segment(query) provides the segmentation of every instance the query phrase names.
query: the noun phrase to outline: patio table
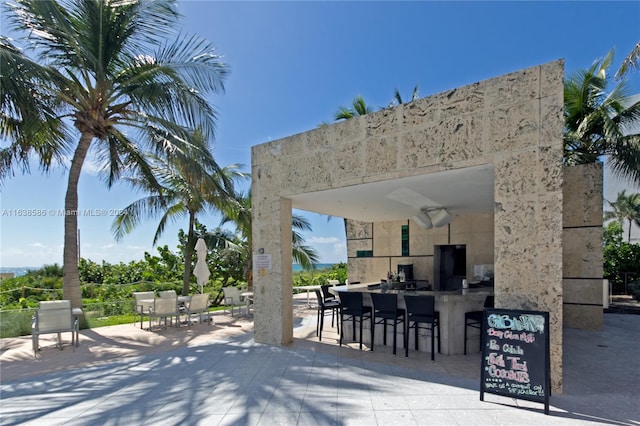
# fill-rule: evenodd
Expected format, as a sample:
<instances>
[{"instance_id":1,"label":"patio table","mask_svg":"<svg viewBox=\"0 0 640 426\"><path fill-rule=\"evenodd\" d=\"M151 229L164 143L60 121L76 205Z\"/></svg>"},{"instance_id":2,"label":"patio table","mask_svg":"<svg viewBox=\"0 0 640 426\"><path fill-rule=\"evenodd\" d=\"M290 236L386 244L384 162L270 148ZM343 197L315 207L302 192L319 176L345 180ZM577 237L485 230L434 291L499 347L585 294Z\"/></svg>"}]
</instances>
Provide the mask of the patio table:
<instances>
[{"instance_id":1,"label":"patio table","mask_svg":"<svg viewBox=\"0 0 640 426\"><path fill-rule=\"evenodd\" d=\"M254 292L250 291L246 292L244 292L239 295L245 299L246 305L246 311L248 316L251 316L250 311L250 305L253 300L254 294Z\"/></svg>"},{"instance_id":2,"label":"patio table","mask_svg":"<svg viewBox=\"0 0 640 426\"><path fill-rule=\"evenodd\" d=\"M312 307L310 303L310 291L320 290L318 289L322 288L318 285L310 285L308 286L297 286L293 287L293 290L306 290L307 294L307 305L308 307Z\"/></svg>"}]
</instances>

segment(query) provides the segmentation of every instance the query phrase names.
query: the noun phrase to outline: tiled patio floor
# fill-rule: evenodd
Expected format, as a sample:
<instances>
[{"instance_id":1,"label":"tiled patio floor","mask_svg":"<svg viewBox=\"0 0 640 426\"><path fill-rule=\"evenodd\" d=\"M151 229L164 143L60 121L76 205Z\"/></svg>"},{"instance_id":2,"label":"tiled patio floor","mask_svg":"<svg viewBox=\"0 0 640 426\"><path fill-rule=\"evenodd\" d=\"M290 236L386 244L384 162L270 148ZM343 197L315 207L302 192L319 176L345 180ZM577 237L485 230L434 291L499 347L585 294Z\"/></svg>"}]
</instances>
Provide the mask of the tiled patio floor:
<instances>
[{"instance_id":1,"label":"tiled patio floor","mask_svg":"<svg viewBox=\"0 0 640 426\"><path fill-rule=\"evenodd\" d=\"M243 316L215 315L215 325L197 324L193 327L149 332L131 324L81 331L81 346L74 351L67 345L62 352L55 348L53 339L43 341L41 358L34 361L29 338L2 339L0 401L0 425L67 425L419 425L428 424L492 425L591 424L640 425L640 354L640 315L606 314L604 331L565 330L564 359L564 394L552 395L550 415L543 415L543 405L486 394L484 403L479 400L480 355L437 356L435 364L429 361L428 354L392 355L390 347L376 346L375 351L359 351L356 344L338 348L336 332L326 323L321 344L315 336L315 309L304 309L305 294L296 297L295 342L287 346L270 346L254 343L251 319Z\"/></svg>"}]
</instances>

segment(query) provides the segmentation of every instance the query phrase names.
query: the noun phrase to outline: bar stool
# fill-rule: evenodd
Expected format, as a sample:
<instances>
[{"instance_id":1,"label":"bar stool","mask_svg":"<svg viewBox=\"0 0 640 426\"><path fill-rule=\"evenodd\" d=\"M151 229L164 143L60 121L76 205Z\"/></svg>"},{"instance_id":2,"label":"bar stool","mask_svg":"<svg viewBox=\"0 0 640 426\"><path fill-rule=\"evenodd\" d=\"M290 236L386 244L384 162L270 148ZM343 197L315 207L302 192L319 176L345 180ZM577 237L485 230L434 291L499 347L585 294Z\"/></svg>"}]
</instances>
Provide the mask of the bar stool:
<instances>
[{"instance_id":1,"label":"bar stool","mask_svg":"<svg viewBox=\"0 0 640 426\"><path fill-rule=\"evenodd\" d=\"M321 285L321 289L323 297L325 302L332 301L337 301L337 299L335 295L331 293L329 289L334 285L338 285L337 284L334 284L330 285Z\"/></svg>"},{"instance_id":2,"label":"bar stool","mask_svg":"<svg viewBox=\"0 0 640 426\"><path fill-rule=\"evenodd\" d=\"M371 332L371 351L373 351L374 343L375 325L383 324L383 343L386 347L387 341L387 322L392 320L393 326L393 354L396 355L397 329L398 324L402 323L403 341L403 346L405 342L404 334L406 312L405 309L398 308L397 303L397 294L385 293L371 293L373 305L373 312Z\"/></svg>"},{"instance_id":3,"label":"bar stool","mask_svg":"<svg viewBox=\"0 0 640 426\"><path fill-rule=\"evenodd\" d=\"M362 350L362 346L363 322L367 319L371 321L372 317L372 308L363 304L363 292L353 292L344 291L339 292L340 304L340 325L341 329L339 343L341 347L343 338L345 315L347 321L352 321L353 333L354 341L356 334L356 320L360 323L359 349Z\"/></svg>"},{"instance_id":4,"label":"bar stool","mask_svg":"<svg viewBox=\"0 0 640 426\"><path fill-rule=\"evenodd\" d=\"M483 311L482 310L478 311L473 311L465 312L464 344L464 354L467 355L467 328L469 327L477 329L481 329L483 316ZM494 295L488 295L485 299L484 304L484 308L494 308ZM479 339L479 350L482 351L481 345L482 339Z\"/></svg>"},{"instance_id":5,"label":"bar stool","mask_svg":"<svg viewBox=\"0 0 640 426\"><path fill-rule=\"evenodd\" d=\"M435 311L435 296L409 296L405 295L404 297L407 315L405 339L405 356L408 357L409 346L408 342L410 331L413 327L415 334L415 350L418 350L418 341L419 329L429 330L431 337L431 361L435 360L434 352L435 344L435 331L438 330L438 353L441 353L439 322L439 312ZM419 325L424 323L424 327Z\"/></svg>"},{"instance_id":6,"label":"bar stool","mask_svg":"<svg viewBox=\"0 0 640 426\"><path fill-rule=\"evenodd\" d=\"M328 311L331 311L332 319L332 328L334 321L334 315L339 311L340 307L340 303L336 300L329 300L323 299L321 291L317 288L315 292L317 299L317 324L316 335L319 336L319 341L321 341L323 325L324 323L324 317ZM340 332L340 325L337 321L338 328L338 332Z\"/></svg>"}]
</instances>

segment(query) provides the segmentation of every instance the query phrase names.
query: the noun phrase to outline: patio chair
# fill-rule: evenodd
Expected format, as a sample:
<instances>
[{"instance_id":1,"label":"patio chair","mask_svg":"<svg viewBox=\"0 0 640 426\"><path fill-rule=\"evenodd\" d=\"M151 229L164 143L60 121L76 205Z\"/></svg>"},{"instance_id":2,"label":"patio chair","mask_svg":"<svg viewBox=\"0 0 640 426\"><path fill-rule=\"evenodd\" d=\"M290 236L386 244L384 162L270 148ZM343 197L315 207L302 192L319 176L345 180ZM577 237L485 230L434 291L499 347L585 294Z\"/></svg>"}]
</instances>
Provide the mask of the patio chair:
<instances>
[{"instance_id":1,"label":"patio chair","mask_svg":"<svg viewBox=\"0 0 640 426\"><path fill-rule=\"evenodd\" d=\"M166 330L167 324L167 319L172 319L176 316L178 326L179 328L180 320L179 322L180 312L178 306L177 297L156 297L148 312L149 316L149 330L152 330L152 321L154 318L158 319L159 326L164 319L164 327Z\"/></svg>"},{"instance_id":2,"label":"patio chair","mask_svg":"<svg viewBox=\"0 0 640 426\"><path fill-rule=\"evenodd\" d=\"M477 310L473 311L465 312L465 318L464 341L464 353L466 356L467 352L468 329L469 327L481 330L482 321L483 317L483 310ZM486 308L494 308L494 295L487 295L485 299L483 307ZM481 351L481 339L479 335L479 351Z\"/></svg>"},{"instance_id":3,"label":"patio chair","mask_svg":"<svg viewBox=\"0 0 640 426\"><path fill-rule=\"evenodd\" d=\"M199 315L199 323L203 323L203 317L206 313L207 321L212 324L213 320L209 311L210 299L208 294L194 294L184 308L184 312L186 316L188 327L190 327L192 323L192 315L197 314Z\"/></svg>"},{"instance_id":4,"label":"patio chair","mask_svg":"<svg viewBox=\"0 0 640 426\"><path fill-rule=\"evenodd\" d=\"M335 280L328 280L329 284L327 285L321 285L321 288L323 296L325 302L330 301L337 301L337 299L335 295L331 293L329 289L332 287L340 284L339 281Z\"/></svg>"},{"instance_id":5,"label":"patio chair","mask_svg":"<svg viewBox=\"0 0 640 426\"><path fill-rule=\"evenodd\" d=\"M57 345L61 351L63 348L61 336L62 332L70 332L72 339L72 346L74 351L79 337L78 330L78 319L74 316L70 300L59 300L57 301L43 301L39 302L39 307L32 319L32 340L34 355L36 358L39 350L39 336L43 334L53 333L57 333Z\"/></svg>"},{"instance_id":6,"label":"patio chair","mask_svg":"<svg viewBox=\"0 0 640 426\"><path fill-rule=\"evenodd\" d=\"M332 328L334 323L335 314L339 314L340 304L337 300L328 300L324 299L321 291L317 289L314 290L317 300L317 322L316 335L319 336L319 341L321 341L324 321L324 317L330 310L332 318ZM338 333L340 332L339 321L335 321L338 325Z\"/></svg>"},{"instance_id":7,"label":"patio chair","mask_svg":"<svg viewBox=\"0 0 640 426\"><path fill-rule=\"evenodd\" d=\"M233 286L226 287L222 287L224 295L223 303L225 313L228 307L232 317L233 315L233 309L238 307L238 311L241 312L241 307L245 306L245 302L241 296L240 291L237 287Z\"/></svg>"},{"instance_id":8,"label":"patio chair","mask_svg":"<svg viewBox=\"0 0 640 426\"><path fill-rule=\"evenodd\" d=\"M345 291L339 293L340 303L340 334L339 345L342 346L344 330L344 322L346 316L346 321L352 321L352 328L353 338L355 341L356 331L356 321L358 321L360 334L359 339L359 349L362 350L363 336L363 322L366 320L372 320L372 307L363 305L363 292L351 292Z\"/></svg>"},{"instance_id":9,"label":"patio chair","mask_svg":"<svg viewBox=\"0 0 640 426\"><path fill-rule=\"evenodd\" d=\"M409 349L409 344L408 342L411 329L414 328L415 338L415 350L418 351L419 329L429 330L431 339L431 360L435 361L435 334L437 329L438 339L438 352L441 353L440 334L439 321L440 317L439 312L435 310L435 296L414 296L404 295L407 316L405 338L405 356L408 357Z\"/></svg>"},{"instance_id":10,"label":"patio chair","mask_svg":"<svg viewBox=\"0 0 640 426\"><path fill-rule=\"evenodd\" d=\"M165 291L160 291L158 292L158 296L161 298L177 298L177 292L174 290L163 290Z\"/></svg>"},{"instance_id":11,"label":"patio chair","mask_svg":"<svg viewBox=\"0 0 640 426\"><path fill-rule=\"evenodd\" d=\"M397 294L393 293L371 293L371 297L373 305L373 315L371 331L371 350L373 351L374 347L375 325L383 324L383 343L386 347L387 341L387 322L390 321L393 325L393 354L396 355L397 331L398 325L402 323L403 341L404 343L404 334L406 310L398 307L397 300Z\"/></svg>"},{"instance_id":12,"label":"patio chair","mask_svg":"<svg viewBox=\"0 0 640 426\"><path fill-rule=\"evenodd\" d=\"M135 319L135 315L140 315L140 328L143 329L143 318L146 312L148 314L149 308L153 305L153 301L155 297L155 293L152 291L147 291L145 292L133 292L134 297L135 301L134 314L134 326L136 322Z\"/></svg>"}]
</instances>

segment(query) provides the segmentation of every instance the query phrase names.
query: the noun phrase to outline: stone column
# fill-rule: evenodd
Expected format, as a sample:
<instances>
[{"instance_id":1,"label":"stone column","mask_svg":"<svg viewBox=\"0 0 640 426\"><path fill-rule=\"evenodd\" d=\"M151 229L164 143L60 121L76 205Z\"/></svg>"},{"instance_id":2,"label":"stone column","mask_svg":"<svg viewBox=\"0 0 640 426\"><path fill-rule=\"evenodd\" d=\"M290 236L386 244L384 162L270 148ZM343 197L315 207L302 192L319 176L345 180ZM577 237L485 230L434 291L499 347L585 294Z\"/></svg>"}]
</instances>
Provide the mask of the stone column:
<instances>
[{"instance_id":1,"label":"stone column","mask_svg":"<svg viewBox=\"0 0 640 426\"><path fill-rule=\"evenodd\" d=\"M253 186L259 189L252 194L253 232L253 255L262 255L262 265L253 263L254 297L254 340L259 343L279 345L293 342L292 275L292 204L290 199L280 197L273 187L273 181L267 181L263 188L258 185ZM267 173L268 165L254 167L252 178L254 182ZM269 259L271 265L265 265Z\"/></svg>"},{"instance_id":2,"label":"stone column","mask_svg":"<svg viewBox=\"0 0 640 426\"><path fill-rule=\"evenodd\" d=\"M603 216L603 163L594 163L564 168L565 183L564 193L563 262L563 280L564 294L563 305L564 325L574 328L597 330L603 326Z\"/></svg>"},{"instance_id":3,"label":"stone column","mask_svg":"<svg viewBox=\"0 0 640 426\"><path fill-rule=\"evenodd\" d=\"M508 86L499 87L493 100L497 107L492 109L490 120L498 124L490 127L490 142L500 149L495 158L495 277L496 307L550 312L549 322L552 390L557 393L562 391L562 249L563 203L562 142L563 76L561 63L552 63L538 68L538 76L532 68L512 75ZM503 85L505 80L497 80Z\"/></svg>"}]
</instances>

